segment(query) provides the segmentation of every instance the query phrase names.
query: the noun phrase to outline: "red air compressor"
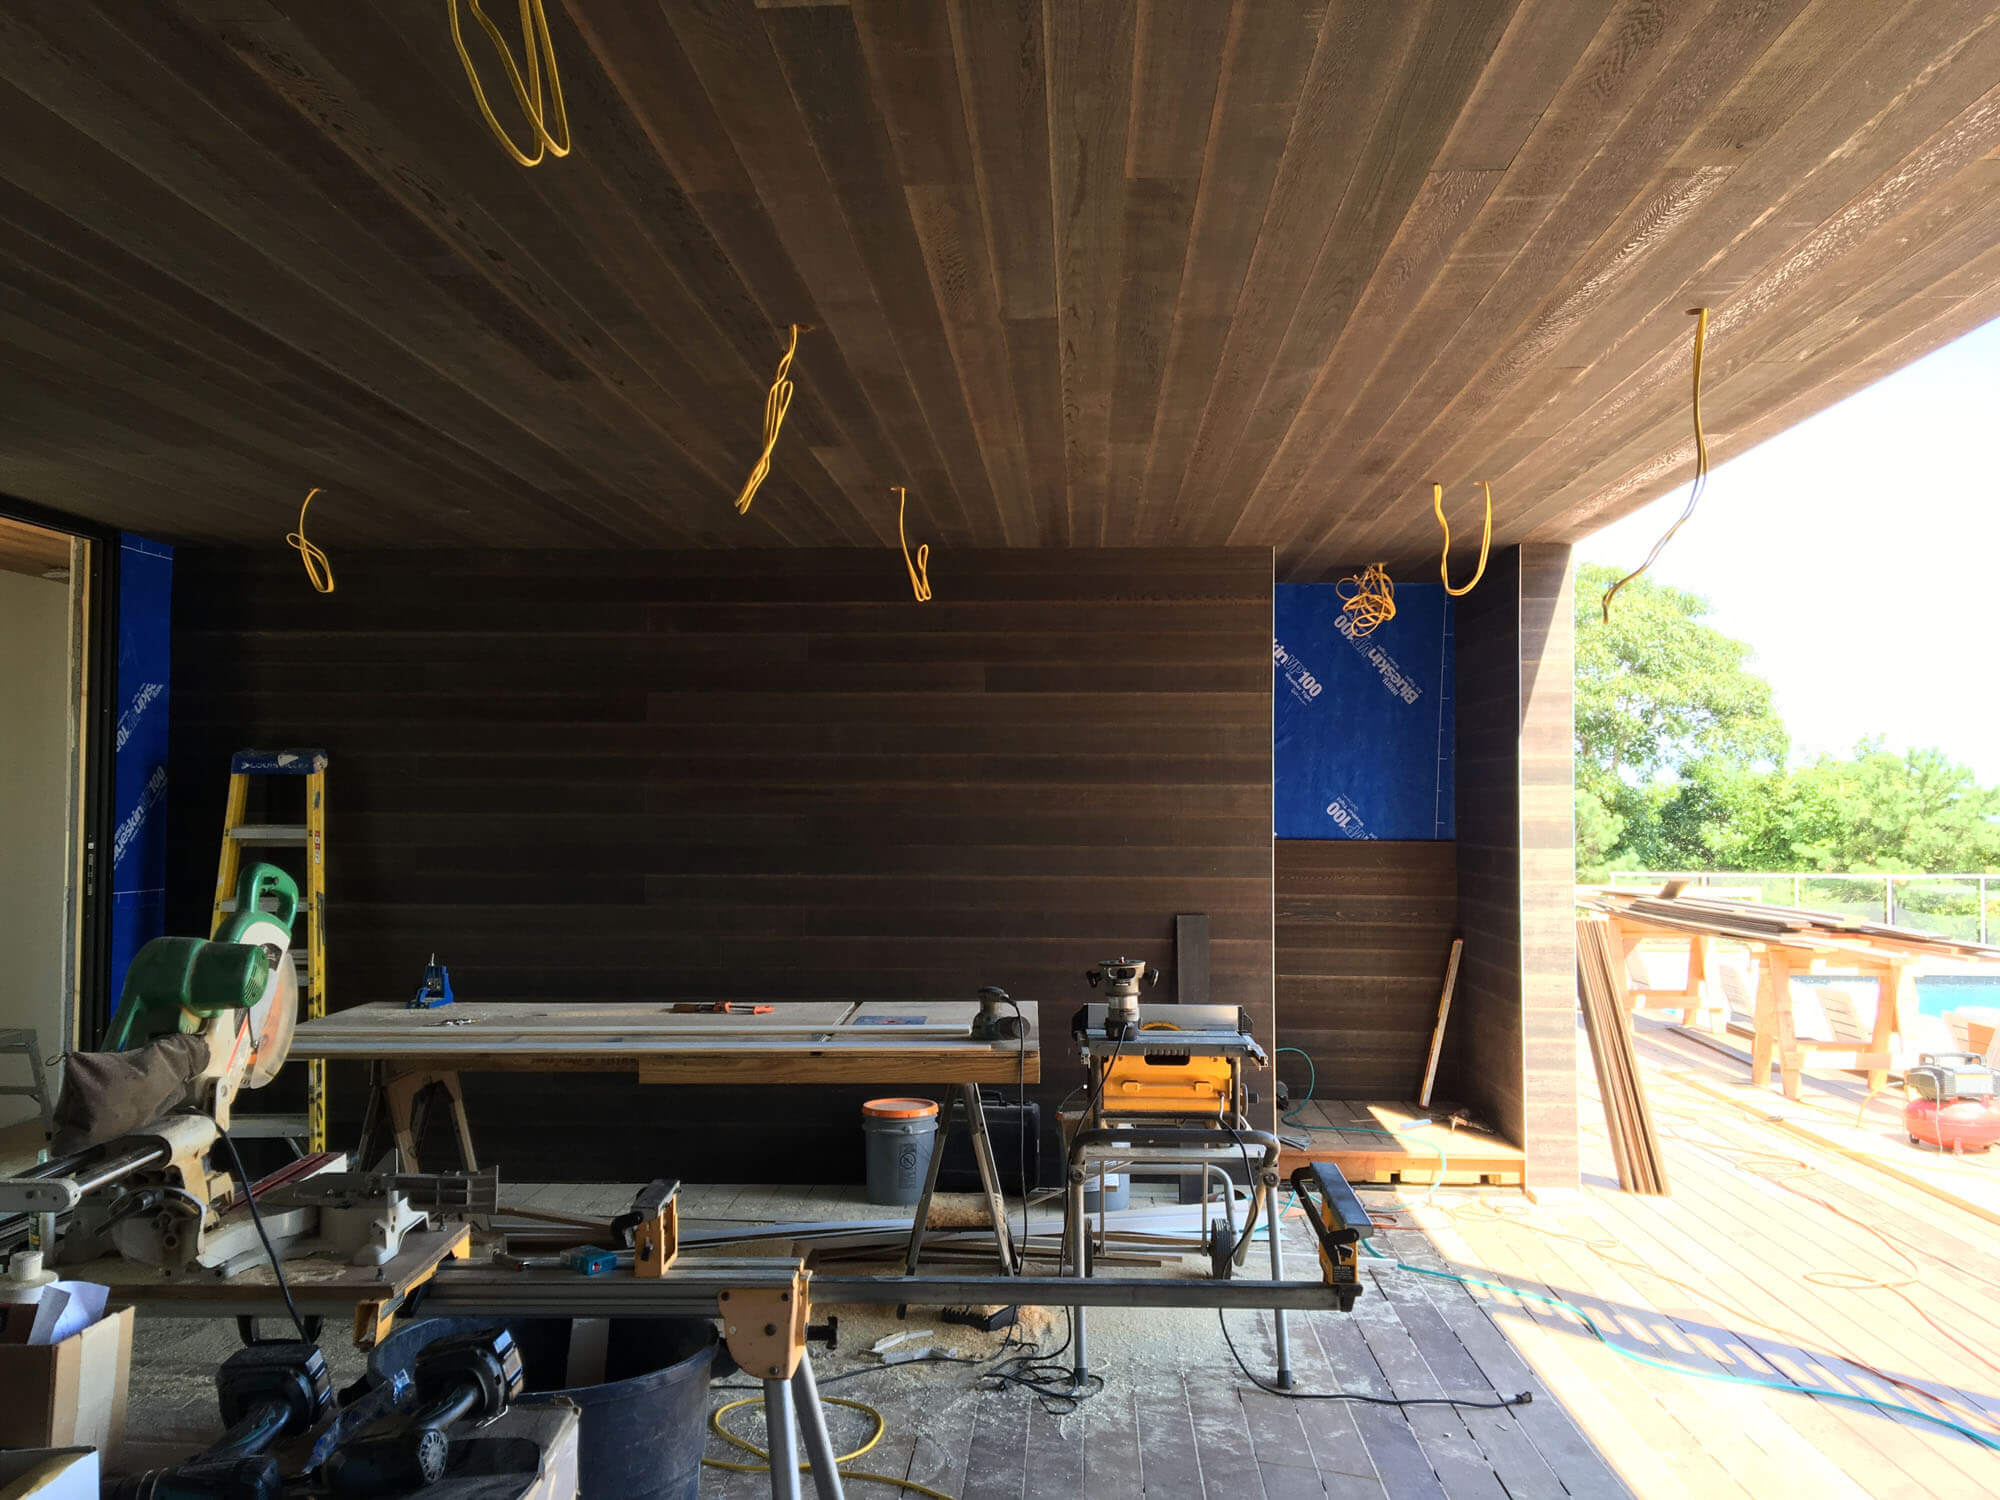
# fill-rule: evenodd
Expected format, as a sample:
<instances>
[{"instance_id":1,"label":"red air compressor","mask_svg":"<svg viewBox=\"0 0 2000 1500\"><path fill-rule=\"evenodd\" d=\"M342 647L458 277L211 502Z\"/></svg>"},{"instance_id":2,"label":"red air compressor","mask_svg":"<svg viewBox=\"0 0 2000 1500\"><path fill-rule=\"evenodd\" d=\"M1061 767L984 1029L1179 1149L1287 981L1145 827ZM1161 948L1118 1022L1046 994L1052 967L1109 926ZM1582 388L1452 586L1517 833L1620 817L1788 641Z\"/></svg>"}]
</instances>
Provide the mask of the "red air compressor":
<instances>
[{"instance_id":1,"label":"red air compressor","mask_svg":"<svg viewBox=\"0 0 2000 1500\"><path fill-rule=\"evenodd\" d=\"M1905 1127L1913 1143L1937 1147L1942 1151L1985 1150L2000 1142L2000 1103L1994 1097L1994 1076L1981 1054L1922 1054L1918 1065L1905 1071L1905 1086L1910 1095L1905 1108Z\"/></svg>"}]
</instances>

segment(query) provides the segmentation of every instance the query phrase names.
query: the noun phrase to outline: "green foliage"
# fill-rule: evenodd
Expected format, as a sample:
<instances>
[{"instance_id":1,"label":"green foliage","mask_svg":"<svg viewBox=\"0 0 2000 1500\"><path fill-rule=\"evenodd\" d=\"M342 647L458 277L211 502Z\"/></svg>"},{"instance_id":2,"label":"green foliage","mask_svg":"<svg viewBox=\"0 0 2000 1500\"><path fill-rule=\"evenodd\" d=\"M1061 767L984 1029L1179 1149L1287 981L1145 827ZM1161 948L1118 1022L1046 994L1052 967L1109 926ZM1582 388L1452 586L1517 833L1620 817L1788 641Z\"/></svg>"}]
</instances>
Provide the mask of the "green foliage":
<instances>
[{"instance_id":1,"label":"green foliage","mask_svg":"<svg viewBox=\"0 0 2000 1500\"><path fill-rule=\"evenodd\" d=\"M1750 648L1706 624L1706 600L1644 578L1621 590L1607 627L1597 600L1618 574L1606 566L1582 568L1577 587L1576 745L1578 878L1601 879L1611 868L1784 871L1885 870L1971 871L2000 869L2000 788L1982 788L1971 771L1929 748L1896 755L1876 740L1861 743L1851 757L1822 757L1788 769L1788 742L1767 683L1750 669Z\"/></svg>"}]
</instances>

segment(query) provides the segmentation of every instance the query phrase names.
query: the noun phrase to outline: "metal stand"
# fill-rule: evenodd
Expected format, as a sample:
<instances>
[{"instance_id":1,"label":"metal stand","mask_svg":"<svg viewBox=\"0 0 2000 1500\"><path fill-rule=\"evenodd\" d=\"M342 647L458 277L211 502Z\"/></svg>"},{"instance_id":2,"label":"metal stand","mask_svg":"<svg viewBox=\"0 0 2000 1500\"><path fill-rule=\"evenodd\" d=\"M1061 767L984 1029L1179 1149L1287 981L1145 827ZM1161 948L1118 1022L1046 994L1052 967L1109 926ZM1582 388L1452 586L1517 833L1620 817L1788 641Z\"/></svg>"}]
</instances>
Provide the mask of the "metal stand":
<instances>
[{"instance_id":1,"label":"metal stand","mask_svg":"<svg viewBox=\"0 0 2000 1500\"><path fill-rule=\"evenodd\" d=\"M797 1369L789 1378L765 1378L763 1384L769 1455L768 1463L773 1500L801 1500L799 1441L802 1437L817 1500L844 1500L844 1489L809 1359L801 1352Z\"/></svg>"},{"instance_id":2,"label":"metal stand","mask_svg":"<svg viewBox=\"0 0 2000 1500\"><path fill-rule=\"evenodd\" d=\"M936 1137L923 1190L914 1216L906 1256L905 1275L914 1275L918 1267L929 1215L947 1143L959 1113L963 1112L992 1222L1002 1275L1017 1275L1020 1266L1007 1221L1005 1204L978 1083L956 1084Z\"/></svg>"}]
</instances>

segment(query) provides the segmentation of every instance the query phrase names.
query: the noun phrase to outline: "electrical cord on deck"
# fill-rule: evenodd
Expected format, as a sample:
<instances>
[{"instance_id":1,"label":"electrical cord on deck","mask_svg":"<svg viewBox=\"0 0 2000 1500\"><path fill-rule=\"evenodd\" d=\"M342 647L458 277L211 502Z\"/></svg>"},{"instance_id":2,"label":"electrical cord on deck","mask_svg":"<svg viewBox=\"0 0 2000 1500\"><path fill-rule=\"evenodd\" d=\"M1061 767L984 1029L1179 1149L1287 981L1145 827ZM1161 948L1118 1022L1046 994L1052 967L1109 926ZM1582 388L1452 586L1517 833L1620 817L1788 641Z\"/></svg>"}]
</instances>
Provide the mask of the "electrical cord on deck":
<instances>
[{"instance_id":1,"label":"electrical cord on deck","mask_svg":"<svg viewBox=\"0 0 2000 1500\"><path fill-rule=\"evenodd\" d=\"M722 1423L723 1416L732 1410L759 1403L760 1397L749 1397L723 1404L710 1413L709 1424L710 1430L735 1447L753 1454L764 1462L744 1463L705 1457L700 1461L705 1466L736 1472L752 1473L769 1471L770 1452L729 1431ZM843 1406L862 1412L874 1420L874 1432L860 1447L836 1458L836 1467L866 1454L879 1444L887 1431L886 1419L878 1409L861 1402L829 1397L822 1404ZM957 1500L943 1492L907 1478L852 1470L838 1469L843 1480L859 1480L896 1486L904 1490L941 1500ZM810 1464L802 1461L798 1467L801 1472L810 1472Z\"/></svg>"},{"instance_id":2,"label":"electrical cord on deck","mask_svg":"<svg viewBox=\"0 0 2000 1500\"><path fill-rule=\"evenodd\" d=\"M264 1225L239 1154L228 1132L215 1122L219 1139L226 1150L235 1180L248 1208L257 1234L269 1259L277 1286L298 1336L302 1342L316 1342L308 1336L304 1320L298 1310L284 1273L282 1262Z\"/></svg>"},{"instance_id":3,"label":"electrical cord on deck","mask_svg":"<svg viewBox=\"0 0 2000 1500\"><path fill-rule=\"evenodd\" d=\"M1949 1429L1990 1450L2000 1451L2000 1441L1968 1426L1911 1405L1815 1385L1699 1369L1662 1360L1624 1347L1610 1339L1586 1309L1566 1300L1520 1289L1503 1283L1412 1265L1388 1256L1363 1239L1362 1248L1404 1272L1484 1288L1575 1315L1601 1344L1618 1356L1640 1364L1689 1377L1837 1400L1910 1416Z\"/></svg>"},{"instance_id":4,"label":"electrical cord on deck","mask_svg":"<svg viewBox=\"0 0 2000 1500\"><path fill-rule=\"evenodd\" d=\"M1281 1123L1309 1133L1364 1133L1382 1136L1402 1143L1410 1138L1396 1131L1361 1125L1315 1125L1297 1118L1312 1100L1316 1085L1316 1068L1309 1054L1296 1047L1284 1046L1275 1050L1280 1054L1288 1052L1301 1056L1306 1062L1309 1070L1309 1080L1305 1096L1281 1116ZM1446 1149L1430 1140L1418 1142L1438 1155L1438 1166L1432 1181L1420 1204L1428 1204L1449 1169L1449 1155ZM1451 1134L1455 1135L1457 1116L1449 1120ZM1435 1122L1427 1119L1419 1123L1423 1126L1434 1126ZM1414 1122L1408 1129L1420 1128Z\"/></svg>"},{"instance_id":5,"label":"electrical cord on deck","mask_svg":"<svg viewBox=\"0 0 2000 1500\"><path fill-rule=\"evenodd\" d=\"M1695 440L1695 474L1684 510L1654 545L1638 568L1618 580L1605 591L1600 604L1603 620L1608 625L1612 601L1621 589L1647 572L1678 530L1692 517L1705 490L1709 472L1709 459L1703 424L1701 404L1701 386L1703 359L1708 321L1708 307L1688 309L1688 314L1697 318L1692 361L1692 416Z\"/></svg>"},{"instance_id":6,"label":"electrical cord on deck","mask_svg":"<svg viewBox=\"0 0 2000 1500\"><path fill-rule=\"evenodd\" d=\"M1260 1389L1274 1395L1296 1400L1341 1401L1397 1408L1432 1406L1446 1406L1470 1409L1499 1409L1531 1404L1533 1393L1527 1392L1494 1400L1480 1400L1443 1397L1429 1398L1394 1398L1347 1392L1314 1393L1283 1389L1265 1382L1247 1367L1227 1327L1223 1309L1217 1307L1216 1313L1223 1336L1240 1371Z\"/></svg>"}]
</instances>

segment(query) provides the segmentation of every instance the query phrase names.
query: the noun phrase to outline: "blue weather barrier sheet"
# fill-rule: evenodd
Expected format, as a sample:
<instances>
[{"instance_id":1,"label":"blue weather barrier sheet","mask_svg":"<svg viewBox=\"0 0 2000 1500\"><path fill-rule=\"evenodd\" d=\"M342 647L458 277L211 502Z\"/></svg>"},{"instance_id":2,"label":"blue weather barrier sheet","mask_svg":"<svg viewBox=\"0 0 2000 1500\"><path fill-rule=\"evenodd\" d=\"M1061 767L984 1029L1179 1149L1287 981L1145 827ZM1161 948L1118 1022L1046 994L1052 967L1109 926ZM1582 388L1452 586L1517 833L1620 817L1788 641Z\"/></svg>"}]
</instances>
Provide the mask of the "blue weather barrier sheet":
<instances>
[{"instance_id":1,"label":"blue weather barrier sheet","mask_svg":"<svg viewBox=\"0 0 2000 1500\"><path fill-rule=\"evenodd\" d=\"M1440 584L1397 584L1395 618L1357 639L1336 585L1278 585L1274 613L1274 833L1277 838L1327 839L1444 840L1453 839L1452 607Z\"/></svg>"},{"instance_id":2,"label":"blue weather barrier sheet","mask_svg":"<svg viewBox=\"0 0 2000 1500\"><path fill-rule=\"evenodd\" d=\"M162 933L164 925L168 716L173 548L127 532L121 536L118 581L118 659L116 693L119 712L114 759L114 826L112 882L110 998L115 1007L129 962L143 944Z\"/></svg>"}]
</instances>

